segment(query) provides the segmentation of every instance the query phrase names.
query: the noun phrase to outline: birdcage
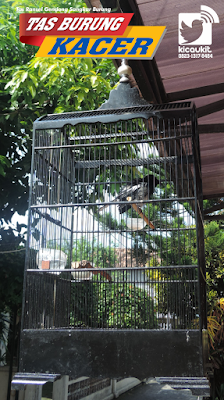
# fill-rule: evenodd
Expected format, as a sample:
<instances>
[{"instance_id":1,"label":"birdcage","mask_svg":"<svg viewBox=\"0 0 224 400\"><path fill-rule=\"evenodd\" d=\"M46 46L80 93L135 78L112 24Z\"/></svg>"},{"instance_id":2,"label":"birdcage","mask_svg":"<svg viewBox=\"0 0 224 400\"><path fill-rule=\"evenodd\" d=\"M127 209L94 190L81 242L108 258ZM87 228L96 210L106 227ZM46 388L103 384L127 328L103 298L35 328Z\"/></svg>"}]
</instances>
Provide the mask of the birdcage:
<instances>
[{"instance_id":1,"label":"birdcage","mask_svg":"<svg viewBox=\"0 0 224 400\"><path fill-rule=\"evenodd\" d=\"M202 338L206 343L205 270L203 244L202 191L199 142L195 107L189 102L155 105L149 104L139 97L138 90L133 88L125 81L111 92L109 100L99 110L47 115L35 121L34 128L29 217L29 231L24 292L20 372L60 373L75 378L81 376L118 378L132 376L142 379L150 376L171 377L202 377L206 345L202 348Z\"/></svg>"}]
</instances>

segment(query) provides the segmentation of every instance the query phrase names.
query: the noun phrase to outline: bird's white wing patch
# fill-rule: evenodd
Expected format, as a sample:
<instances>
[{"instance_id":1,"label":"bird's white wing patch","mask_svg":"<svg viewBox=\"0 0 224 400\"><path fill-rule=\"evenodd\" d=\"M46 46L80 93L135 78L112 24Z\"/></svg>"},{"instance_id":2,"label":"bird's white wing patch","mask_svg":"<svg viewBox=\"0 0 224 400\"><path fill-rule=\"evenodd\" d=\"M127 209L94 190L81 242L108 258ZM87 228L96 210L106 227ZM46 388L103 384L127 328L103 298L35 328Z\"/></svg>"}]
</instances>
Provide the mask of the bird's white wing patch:
<instances>
[{"instance_id":1,"label":"bird's white wing patch","mask_svg":"<svg viewBox=\"0 0 224 400\"><path fill-rule=\"evenodd\" d=\"M136 184L138 185L130 186L119 195L119 197L122 197L122 195L125 196L123 195L127 196L130 196L136 193L136 190L137 192L140 186L140 184Z\"/></svg>"}]
</instances>

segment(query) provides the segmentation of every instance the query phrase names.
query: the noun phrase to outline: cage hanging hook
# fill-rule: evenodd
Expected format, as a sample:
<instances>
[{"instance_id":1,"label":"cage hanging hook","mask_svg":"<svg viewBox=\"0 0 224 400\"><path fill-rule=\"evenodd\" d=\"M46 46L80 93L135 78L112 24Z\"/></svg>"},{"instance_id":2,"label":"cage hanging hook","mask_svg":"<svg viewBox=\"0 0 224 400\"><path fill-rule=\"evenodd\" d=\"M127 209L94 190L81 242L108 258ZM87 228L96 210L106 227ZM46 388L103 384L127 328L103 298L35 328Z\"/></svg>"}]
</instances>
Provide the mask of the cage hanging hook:
<instances>
[{"instance_id":1,"label":"cage hanging hook","mask_svg":"<svg viewBox=\"0 0 224 400\"><path fill-rule=\"evenodd\" d=\"M120 67L118 69L118 73L120 77L120 83L128 83L129 81L129 77L132 73L132 69L128 64L128 60L124 59L122 59Z\"/></svg>"}]
</instances>

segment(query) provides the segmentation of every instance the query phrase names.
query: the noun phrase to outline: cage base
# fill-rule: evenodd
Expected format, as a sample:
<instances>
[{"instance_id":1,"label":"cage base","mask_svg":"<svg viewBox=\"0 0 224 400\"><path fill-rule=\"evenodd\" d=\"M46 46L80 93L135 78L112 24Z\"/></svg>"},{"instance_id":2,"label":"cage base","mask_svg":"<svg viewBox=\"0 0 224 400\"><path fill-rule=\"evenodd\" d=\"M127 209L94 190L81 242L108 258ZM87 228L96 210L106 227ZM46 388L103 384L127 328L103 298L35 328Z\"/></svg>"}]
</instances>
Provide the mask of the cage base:
<instances>
[{"instance_id":1,"label":"cage base","mask_svg":"<svg viewBox=\"0 0 224 400\"><path fill-rule=\"evenodd\" d=\"M57 373L68 375L73 379L83 376L106 378L135 377L142 380L151 376L166 377L180 376L185 377L203 377L203 367L200 330L175 330L171 331L161 330L89 330L47 329L45 330L23 330L21 341L21 358L20 371L24 372ZM38 347L38 355L36 350Z\"/></svg>"}]
</instances>

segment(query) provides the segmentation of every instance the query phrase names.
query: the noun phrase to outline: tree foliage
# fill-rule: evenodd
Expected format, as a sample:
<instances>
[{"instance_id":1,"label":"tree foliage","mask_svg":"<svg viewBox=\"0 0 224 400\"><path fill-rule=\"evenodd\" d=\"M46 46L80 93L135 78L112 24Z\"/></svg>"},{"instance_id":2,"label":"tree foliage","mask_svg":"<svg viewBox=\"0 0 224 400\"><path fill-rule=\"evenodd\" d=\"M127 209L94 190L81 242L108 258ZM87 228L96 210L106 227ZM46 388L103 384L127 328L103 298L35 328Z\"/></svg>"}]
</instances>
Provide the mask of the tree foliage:
<instances>
[{"instance_id":1,"label":"tree foliage","mask_svg":"<svg viewBox=\"0 0 224 400\"><path fill-rule=\"evenodd\" d=\"M85 326L95 328L114 328L151 329L157 327L157 321L153 301L146 291L125 281L122 280L123 273L117 270L112 273L113 281L114 282L110 283L99 281L97 277L93 281L79 282L72 282L73 292L78 294L74 299L74 316L71 322L74 326Z\"/></svg>"},{"instance_id":2,"label":"tree foliage","mask_svg":"<svg viewBox=\"0 0 224 400\"><path fill-rule=\"evenodd\" d=\"M25 260L25 247L20 245L23 240L23 235L19 233L21 231L21 227L17 226L18 235L15 235L12 228L5 229L1 229L0 244L0 342L7 343L9 331L9 327L12 315L15 314L20 315L20 310L22 299L23 275ZM7 353L3 354L0 354L0 361L5 361Z\"/></svg>"},{"instance_id":3,"label":"tree foliage","mask_svg":"<svg viewBox=\"0 0 224 400\"><path fill-rule=\"evenodd\" d=\"M81 238L73 240L72 261L78 261L87 260L93 265L99 268L110 268L115 265L116 259L116 255L113 248L106 246L102 243L97 241L94 237L88 240L86 237L82 236ZM70 244L66 241L61 245L61 249L67 254L70 250ZM48 248L55 248L55 243L48 242Z\"/></svg>"},{"instance_id":4,"label":"tree foliage","mask_svg":"<svg viewBox=\"0 0 224 400\"><path fill-rule=\"evenodd\" d=\"M108 98L108 94L111 88L117 81L117 74L115 68L110 60L39 58L34 57L38 48L21 43L19 39L19 16L15 7L37 7L36 1L31 0L11 1L1 0L0 35L0 60L2 68L0 74L0 139L1 143L0 156L0 208L1 212L0 237L0 252L7 251L7 253L1 253L2 266L1 273L1 288L0 311L11 307L16 303L21 304L22 282L25 255L23 244L24 236L18 223L14 228L8 227L15 212L24 216L28 207L28 185L31 159L32 127L34 121L43 114L91 109L97 108ZM49 1L44 2L38 1L38 7L87 7L82 0L73 0L69 3L63 0Z\"/></svg>"},{"instance_id":5,"label":"tree foliage","mask_svg":"<svg viewBox=\"0 0 224 400\"><path fill-rule=\"evenodd\" d=\"M205 224L205 247L206 267L206 271L207 291L208 297L209 309L211 309L216 301L224 296L224 283L223 279L224 275L224 231L220 227L220 222L212 221L212 222Z\"/></svg>"},{"instance_id":6,"label":"tree foliage","mask_svg":"<svg viewBox=\"0 0 224 400\"><path fill-rule=\"evenodd\" d=\"M22 293L23 270L25 259L25 250L24 246L19 246L23 239L21 235L15 236L13 232L12 228L10 228L1 232L0 249L1 253L0 262L0 311L9 311L19 304L21 303ZM12 260L12 254L14 254L13 261Z\"/></svg>"},{"instance_id":7,"label":"tree foliage","mask_svg":"<svg viewBox=\"0 0 224 400\"><path fill-rule=\"evenodd\" d=\"M3 213L7 209L6 215L2 214L1 218L8 222L15 211L22 215L27 208L28 188L27 176L30 166L30 146L32 135L32 125L35 119L46 113L52 113L92 109L98 108L108 97L110 89L117 81L117 74L115 68L110 60L101 60L66 58L38 58L34 57L36 50L34 46L24 45L19 40L19 16L16 10L16 6L24 6L35 7L36 3L27 1L17 2L9 2L2 0L3 5L2 10L0 45L0 57L3 67L0 77L0 140L4 145L0 152L1 196L2 200L1 209ZM55 2L49 1L45 3L40 2L39 7L44 6L64 7L67 2ZM86 6L80 1L73 1L70 6ZM16 192L21 200L15 201ZM15 189L15 180L18 184Z\"/></svg>"}]
</instances>

